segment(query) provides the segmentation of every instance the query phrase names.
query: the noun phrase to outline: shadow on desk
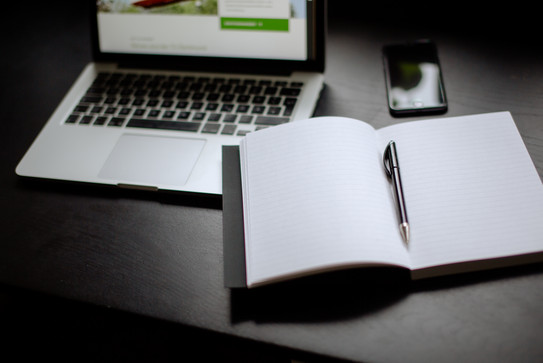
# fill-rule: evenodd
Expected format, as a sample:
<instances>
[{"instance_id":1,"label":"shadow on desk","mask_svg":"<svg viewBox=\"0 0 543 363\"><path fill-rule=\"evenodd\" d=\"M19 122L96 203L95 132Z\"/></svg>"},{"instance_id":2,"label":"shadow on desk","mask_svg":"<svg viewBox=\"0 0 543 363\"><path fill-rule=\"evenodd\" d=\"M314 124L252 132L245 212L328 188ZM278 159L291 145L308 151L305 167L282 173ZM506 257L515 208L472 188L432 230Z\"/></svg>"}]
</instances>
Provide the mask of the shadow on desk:
<instances>
[{"instance_id":1,"label":"shadow on desk","mask_svg":"<svg viewBox=\"0 0 543 363\"><path fill-rule=\"evenodd\" d=\"M3 331L2 350L3 356L14 361L93 362L182 362L190 361L234 362L291 363L290 352L271 348L264 345L194 328L116 310L64 299L49 295L0 284L0 311Z\"/></svg>"},{"instance_id":2,"label":"shadow on desk","mask_svg":"<svg viewBox=\"0 0 543 363\"><path fill-rule=\"evenodd\" d=\"M237 323L247 320L253 320L259 322L275 321L294 322L318 322L340 320L370 314L393 304L406 297L410 290L409 273L400 269L388 268L369 268L364 269L353 269L322 274L250 289L231 289L231 323Z\"/></svg>"},{"instance_id":3,"label":"shadow on desk","mask_svg":"<svg viewBox=\"0 0 543 363\"><path fill-rule=\"evenodd\" d=\"M543 273L543 263L528 265L439 277L416 281L411 281L408 271L394 268L368 268L340 271L249 289L231 289L231 322L235 324L250 320L260 323L273 322L321 322L353 319L380 311L399 303L410 295L423 292L458 288L487 282L504 280Z\"/></svg>"},{"instance_id":4,"label":"shadow on desk","mask_svg":"<svg viewBox=\"0 0 543 363\"><path fill-rule=\"evenodd\" d=\"M20 177L17 181L18 187L27 191L45 192L49 194L75 195L83 197L97 197L109 199L130 199L150 201L155 201L164 204L192 207L209 208L218 210L222 209L222 196L218 195L209 195L178 192L160 191L151 191L128 189L105 185L93 184L55 180L24 178Z\"/></svg>"}]
</instances>

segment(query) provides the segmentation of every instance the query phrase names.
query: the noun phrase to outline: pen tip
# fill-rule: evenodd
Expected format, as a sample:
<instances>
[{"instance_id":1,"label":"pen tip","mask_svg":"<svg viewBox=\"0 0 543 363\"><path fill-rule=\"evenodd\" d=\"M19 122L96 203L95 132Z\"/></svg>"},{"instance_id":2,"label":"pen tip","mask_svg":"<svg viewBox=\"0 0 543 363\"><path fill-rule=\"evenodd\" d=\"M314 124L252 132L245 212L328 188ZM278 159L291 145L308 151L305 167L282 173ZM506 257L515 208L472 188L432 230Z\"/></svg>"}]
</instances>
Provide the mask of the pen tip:
<instances>
[{"instance_id":1,"label":"pen tip","mask_svg":"<svg viewBox=\"0 0 543 363\"><path fill-rule=\"evenodd\" d=\"M407 223L403 223L401 224L400 225L400 230L402 237L406 244L410 243L409 242L410 237L409 228L409 224Z\"/></svg>"}]
</instances>

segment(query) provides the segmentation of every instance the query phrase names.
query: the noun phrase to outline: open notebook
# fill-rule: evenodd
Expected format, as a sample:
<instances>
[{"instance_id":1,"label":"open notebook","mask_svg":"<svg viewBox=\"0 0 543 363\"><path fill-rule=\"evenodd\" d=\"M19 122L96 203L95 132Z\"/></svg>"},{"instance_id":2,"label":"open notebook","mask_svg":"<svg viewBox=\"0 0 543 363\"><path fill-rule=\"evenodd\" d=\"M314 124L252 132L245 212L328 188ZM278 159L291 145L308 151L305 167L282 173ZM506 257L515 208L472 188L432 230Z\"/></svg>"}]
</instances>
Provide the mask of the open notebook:
<instances>
[{"instance_id":1,"label":"open notebook","mask_svg":"<svg viewBox=\"0 0 543 363\"><path fill-rule=\"evenodd\" d=\"M242 136L255 130L309 117L313 113L323 82L324 59L325 3L321 0L253 0L249 1L219 0L179 1L149 0L145 1L117 0L101 1L89 0L94 59L83 71L18 165L16 171L21 176L115 185L132 188L159 189L221 195L221 145L238 144Z\"/></svg>"},{"instance_id":2,"label":"open notebook","mask_svg":"<svg viewBox=\"0 0 543 363\"><path fill-rule=\"evenodd\" d=\"M228 184L236 178L225 178L224 207L225 279L227 286L254 286L335 269L374 266L393 266L409 269L414 279L485 269L543 260L543 240L540 235L543 216L543 185L509 112L405 122L376 130L365 122L337 117L315 118L249 134L241 143L236 161L225 153L225 162L240 163L238 186ZM404 244L398 226L399 222L390 183L383 167L383 151L391 139L396 142L411 233L409 245Z\"/></svg>"}]
</instances>

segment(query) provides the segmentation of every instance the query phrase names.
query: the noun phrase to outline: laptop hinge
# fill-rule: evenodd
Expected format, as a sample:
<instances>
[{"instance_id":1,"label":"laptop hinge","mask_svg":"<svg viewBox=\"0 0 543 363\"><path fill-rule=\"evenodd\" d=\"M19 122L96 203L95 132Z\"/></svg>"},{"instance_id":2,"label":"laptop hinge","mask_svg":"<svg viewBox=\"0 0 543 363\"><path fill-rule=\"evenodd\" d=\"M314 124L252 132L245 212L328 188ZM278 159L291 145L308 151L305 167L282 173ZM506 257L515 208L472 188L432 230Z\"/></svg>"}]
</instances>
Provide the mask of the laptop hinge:
<instances>
[{"instance_id":1,"label":"laptop hinge","mask_svg":"<svg viewBox=\"0 0 543 363\"><path fill-rule=\"evenodd\" d=\"M292 69L273 67L253 67L247 66L243 67L239 66L233 66L227 67L219 66L215 66L211 68L204 68L196 66L182 65L168 62L164 63L128 62L121 62L117 64L119 68L130 69L142 69L153 70L187 72L212 73L241 74L255 74L271 76L288 76L292 73Z\"/></svg>"}]
</instances>

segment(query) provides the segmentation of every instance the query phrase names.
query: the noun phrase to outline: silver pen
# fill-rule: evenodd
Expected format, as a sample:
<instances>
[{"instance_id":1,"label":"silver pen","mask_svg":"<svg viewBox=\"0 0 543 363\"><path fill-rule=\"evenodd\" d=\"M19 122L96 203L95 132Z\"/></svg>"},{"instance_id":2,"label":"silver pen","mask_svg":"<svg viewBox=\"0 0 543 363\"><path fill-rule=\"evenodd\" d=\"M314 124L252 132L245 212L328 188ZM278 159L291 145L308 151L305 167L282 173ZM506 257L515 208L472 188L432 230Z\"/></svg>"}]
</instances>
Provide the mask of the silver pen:
<instances>
[{"instance_id":1,"label":"silver pen","mask_svg":"<svg viewBox=\"0 0 543 363\"><path fill-rule=\"evenodd\" d=\"M390 141L384 152L383 159L385 170L389 178L392 182L395 200L397 205L399 221L399 226L402 237L406 244L409 243L410 236L410 232L405 200L402 185L400 173L400 168L397 153L395 141Z\"/></svg>"}]
</instances>

